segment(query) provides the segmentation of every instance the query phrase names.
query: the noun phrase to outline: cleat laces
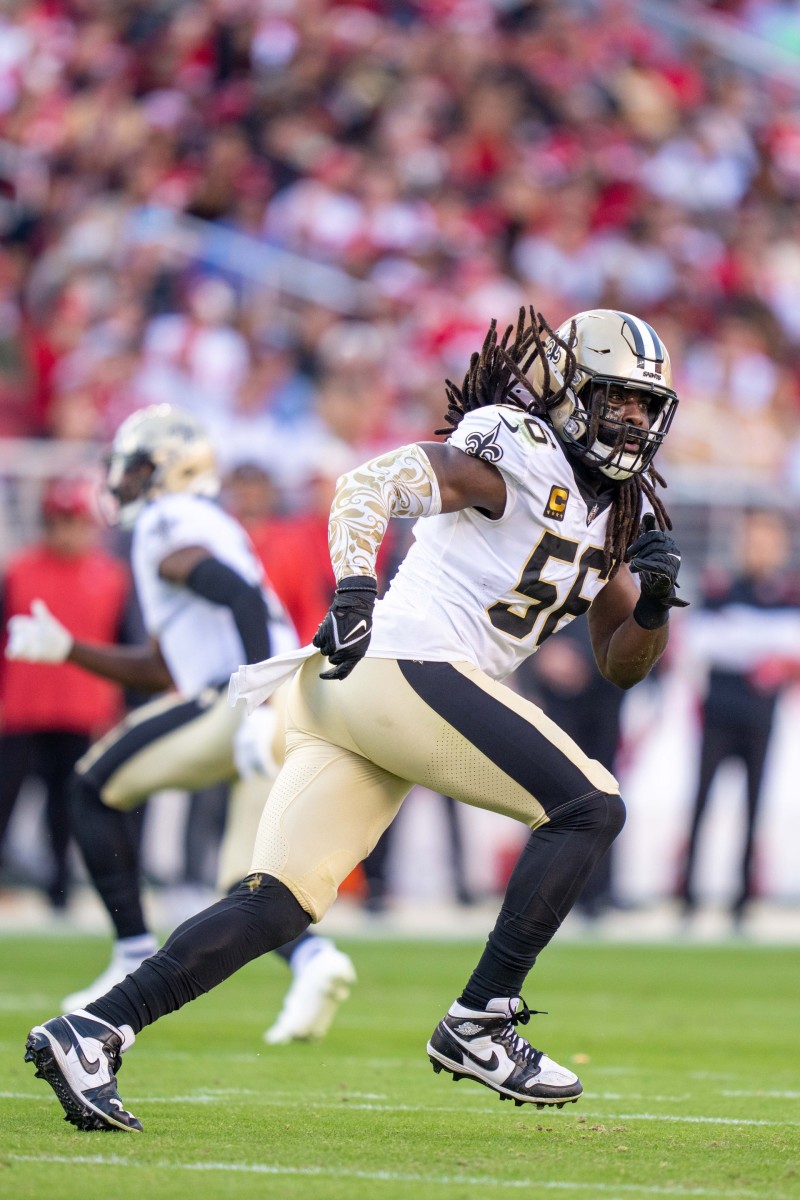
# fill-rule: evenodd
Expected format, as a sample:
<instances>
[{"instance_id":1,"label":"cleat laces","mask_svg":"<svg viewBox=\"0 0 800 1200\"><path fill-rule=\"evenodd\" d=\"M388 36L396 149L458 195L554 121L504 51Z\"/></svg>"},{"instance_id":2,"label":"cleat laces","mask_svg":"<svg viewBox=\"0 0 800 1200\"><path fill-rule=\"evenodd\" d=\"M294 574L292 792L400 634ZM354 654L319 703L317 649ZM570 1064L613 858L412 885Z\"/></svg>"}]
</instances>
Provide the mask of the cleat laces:
<instances>
[{"instance_id":1,"label":"cleat laces","mask_svg":"<svg viewBox=\"0 0 800 1200\"><path fill-rule=\"evenodd\" d=\"M545 1052L535 1048L524 1038L516 1032L515 1025L528 1025L532 1015L548 1015L545 1010L531 1010L521 996L518 1010L509 1016L495 1037L504 1046L511 1057L531 1067L535 1074L539 1071L539 1064Z\"/></svg>"}]
</instances>

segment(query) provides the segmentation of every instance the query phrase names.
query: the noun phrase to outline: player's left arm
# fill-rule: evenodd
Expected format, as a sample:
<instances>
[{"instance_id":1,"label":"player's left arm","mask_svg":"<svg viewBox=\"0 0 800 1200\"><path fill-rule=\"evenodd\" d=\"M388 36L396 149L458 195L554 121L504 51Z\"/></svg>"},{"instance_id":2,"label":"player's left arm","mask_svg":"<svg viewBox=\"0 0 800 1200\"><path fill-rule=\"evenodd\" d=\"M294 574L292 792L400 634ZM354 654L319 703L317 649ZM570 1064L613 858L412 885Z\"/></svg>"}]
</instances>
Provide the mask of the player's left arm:
<instances>
[{"instance_id":1,"label":"player's left arm","mask_svg":"<svg viewBox=\"0 0 800 1200\"><path fill-rule=\"evenodd\" d=\"M644 679L661 656L667 644L669 627L668 622L655 629L646 629L635 620L633 614L640 597L640 591L627 566L623 564L615 576L603 588L590 607L587 617L594 655L599 669L603 676L620 688L627 689Z\"/></svg>"},{"instance_id":2,"label":"player's left arm","mask_svg":"<svg viewBox=\"0 0 800 1200\"><path fill-rule=\"evenodd\" d=\"M681 559L677 545L668 532L656 528L655 516L647 514L643 520L639 536L627 551L626 560L598 595L587 614L594 654L599 668L606 679L624 689L632 687L647 675L663 653L668 640L669 609L687 605L677 594L677 580ZM633 577L633 572L639 576L639 587Z\"/></svg>"},{"instance_id":3,"label":"player's left arm","mask_svg":"<svg viewBox=\"0 0 800 1200\"><path fill-rule=\"evenodd\" d=\"M196 545L182 547L167 554L159 563L159 574L162 579L178 586L182 586L214 604L228 608L231 612L241 639L247 663L260 662L271 655L267 605L260 587L250 583L231 567L214 556L204 547Z\"/></svg>"}]
</instances>

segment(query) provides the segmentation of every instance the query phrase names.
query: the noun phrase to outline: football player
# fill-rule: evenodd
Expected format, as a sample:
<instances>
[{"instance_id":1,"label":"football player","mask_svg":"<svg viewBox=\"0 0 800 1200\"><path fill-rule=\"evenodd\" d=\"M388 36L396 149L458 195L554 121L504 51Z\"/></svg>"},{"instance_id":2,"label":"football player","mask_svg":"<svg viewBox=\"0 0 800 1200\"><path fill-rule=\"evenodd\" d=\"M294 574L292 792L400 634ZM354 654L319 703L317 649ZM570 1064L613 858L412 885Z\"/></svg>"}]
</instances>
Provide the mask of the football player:
<instances>
[{"instance_id":1,"label":"football player","mask_svg":"<svg viewBox=\"0 0 800 1200\"><path fill-rule=\"evenodd\" d=\"M145 646L107 646L76 640L40 599L33 602L31 614L11 617L6 655L11 659L54 663L67 661L136 691L161 693L160 697L134 711L93 746L77 763L72 790L75 832L92 881L114 925L116 940L110 965L93 983L65 998L65 1009L79 1008L120 981L158 948L142 907L138 832L129 814L155 791L171 788L193 791L225 780L233 783L228 824L236 843L226 836L221 857L220 885L225 889L241 880L247 870L267 777L273 775L274 712L266 705L249 717L228 707L226 691L232 669L298 645L295 632L267 581L243 528L214 501L219 485L212 445L194 417L166 404L140 410L123 422L114 439L107 470L107 485L120 526L133 530L132 559L135 586L150 640ZM352 962L326 938L306 937L278 950L295 974L279 1017L264 1036L270 1044L323 1036L355 978ZM254 789L258 800L255 822L250 821Z\"/></svg>"},{"instance_id":2,"label":"football player","mask_svg":"<svg viewBox=\"0 0 800 1200\"><path fill-rule=\"evenodd\" d=\"M554 332L532 308L499 338L493 324L460 389L449 384L448 441L408 445L341 476L330 516L330 548L338 588L313 643L297 654L286 704L286 758L261 817L250 874L237 891L179 927L156 955L95 1003L31 1029L25 1053L56 1092L70 1121L82 1129L142 1129L118 1096L115 1071L138 1031L217 984L249 960L294 937L324 915L349 871L369 852L414 783L523 821L532 831L510 880L497 921L475 970L426 1045L435 1070L476 1080L515 1102L560 1106L581 1096L581 1081L516 1032L532 1015L521 995L528 974L625 821L617 781L538 710L501 681L561 625L588 610L594 653L603 675L625 690L644 678L665 648L681 559L655 486L663 482L652 464L677 407L666 348L650 325L630 314L600 309L580 314ZM376 603L375 557L386 526L391 517L418 518L413 544L383 599ZM236 673L233 692L257 704L282 676L273 661Z\"/></svg>"}]
</instances>

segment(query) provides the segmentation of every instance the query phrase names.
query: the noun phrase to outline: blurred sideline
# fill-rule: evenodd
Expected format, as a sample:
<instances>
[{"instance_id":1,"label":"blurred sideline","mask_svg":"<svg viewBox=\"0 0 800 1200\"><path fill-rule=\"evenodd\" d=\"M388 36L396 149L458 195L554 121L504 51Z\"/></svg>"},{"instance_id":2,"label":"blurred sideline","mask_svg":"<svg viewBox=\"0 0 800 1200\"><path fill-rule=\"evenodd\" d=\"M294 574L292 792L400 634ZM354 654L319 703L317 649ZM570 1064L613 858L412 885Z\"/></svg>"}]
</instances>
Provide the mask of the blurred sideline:
<instances>
[{"instance_id":1,"label":"blurred sideline","mask_svg":"<svg viewBox=\"0 0 800 1200\"><path fill-rule=\"evenodd\" d=\"M631 908L613 908L600 918L590 921L573 912L566 920L559 935L560 941L655 942L707 943L721 942L774 945L800 944L800 906L755 900L750 915L741 927L734 927L724 906L709 904L689 923L682 918L676 902L660 901ZM443 900L394 898L385 912L375 916L358 901L342 895L317 930L339 937L368 940L422 938L457 940L483 939L490 931L500 904L500 897L483 900L467 907ZM0 935L93 935L109 939L107 919L91 887L77 888L67 917L53 913L38 890L25 888L0 891ZM214 893L209 889L180 887L151 889L145 897L155 925L164 936L179 923L214 900Z\"/></svg>"},{"instance_id":2,"label":"blurred sideline","mask_svg":"<svg viewBox=\"0 0 800 1200\"><path fill-rule=\"evenodd\" d=\"M734 929L727 911L742 833L743 804L741 775L734 765L723 770L715 787L699 860L702 881L701 908L687 924L672 897L696 771L697 733L691 681L681 669L671 671L659 685L645 684L629 693L624 722L626 751L618 772L629 818L615 851L614 890L619 904L591 922L573 912L566 920L560 938L620 941L747 941L800 945L800 897L796 850L800 821L796 784L800 769L800 688L781 701L774 750L766 777L764 805L756 851L758 895L741 929ZM419 787L411 792L395 825L387 866L388 902L385 913L368 912L358 896L343 893L320 927L336 936L363 938L419 937L484 940L500 905L499 893L526 836L522 827L498 815L459 806L467 880L476 903L456 904L444 809L439 797ZM76 886L65 915L54 914L43 895L29 884L42 874L41 791L33 782L14 815L8 841L12 876L0 880L0 934L48 933L108 935L107 922L76 861ZM146 898L154 926L163 935L216 898L209 886L183 883L183 849L188 810L184 794L164 793L152 798L145 826L144 855L151 881Z\"/></svg>"}]
</instances>

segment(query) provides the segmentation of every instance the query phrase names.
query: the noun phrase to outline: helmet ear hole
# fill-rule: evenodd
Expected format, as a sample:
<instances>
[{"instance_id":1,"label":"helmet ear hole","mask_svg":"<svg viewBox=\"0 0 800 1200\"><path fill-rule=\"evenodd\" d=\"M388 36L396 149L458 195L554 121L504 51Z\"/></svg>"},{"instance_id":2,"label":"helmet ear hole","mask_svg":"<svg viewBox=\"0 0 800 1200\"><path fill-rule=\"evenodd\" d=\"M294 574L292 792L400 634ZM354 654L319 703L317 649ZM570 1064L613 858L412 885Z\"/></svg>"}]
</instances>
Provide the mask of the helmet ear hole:
<instances>
[{"instance_id":1,"label":"helmet ear hole","mask_svg":"<svg viewBox=\"0 0 800 1200\"><path fill-rule=\"evenodd\" d=\"M584 414L582 410L576 409L564 424L564 433L576 441L584 437L587 431L587 422Z\"/></svg>"}]
</instances>

